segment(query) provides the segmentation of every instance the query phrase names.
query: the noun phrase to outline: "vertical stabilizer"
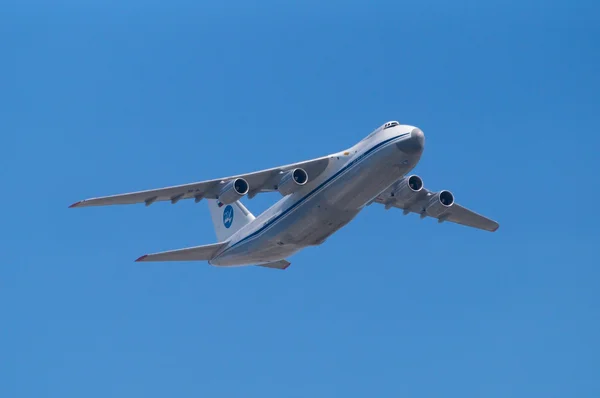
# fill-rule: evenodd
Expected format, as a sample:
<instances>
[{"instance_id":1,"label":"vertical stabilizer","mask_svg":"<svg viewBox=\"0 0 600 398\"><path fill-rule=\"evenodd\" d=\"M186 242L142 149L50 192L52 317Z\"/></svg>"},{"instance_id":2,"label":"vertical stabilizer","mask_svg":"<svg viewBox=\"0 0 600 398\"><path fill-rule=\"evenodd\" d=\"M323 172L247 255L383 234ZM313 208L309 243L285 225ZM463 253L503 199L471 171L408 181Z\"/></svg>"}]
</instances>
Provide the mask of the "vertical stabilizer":
<instances>
[{"instance_id":1,"label":"vertical stabilizer","mask_svg":"<svg viewBox=\"0 0 600 398\"><path fill-rule=\"evenodd\" d=\"M207 199L208 204L216 235L218 242L226 241L232 235L246 225L255 219L254 215L248 211L248 210L241 202L237 201L228 205L224 205L217 200Z\"/></svg>"}]
</instances>

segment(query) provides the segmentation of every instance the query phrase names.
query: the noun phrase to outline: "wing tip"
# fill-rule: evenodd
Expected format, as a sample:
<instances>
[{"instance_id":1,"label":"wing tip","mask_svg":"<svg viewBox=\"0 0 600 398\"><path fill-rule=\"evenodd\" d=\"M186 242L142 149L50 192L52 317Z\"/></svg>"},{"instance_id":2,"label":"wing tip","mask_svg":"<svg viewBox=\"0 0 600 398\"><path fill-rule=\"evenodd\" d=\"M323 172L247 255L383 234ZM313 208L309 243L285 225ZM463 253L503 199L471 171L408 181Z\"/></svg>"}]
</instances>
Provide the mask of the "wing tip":
<instances>
[{"instance_id":1,"label":"wing tip","mask_svg":"<svg viewBox=\"0 0 600 398\"><path fill-rule=\"evenodd\" d=\"M84 201L80 201L76 202L70 205L69 208L73 208L76 207L82 203Z\"/></svg>"},{"instance_id":2,"label":"wing tip","mask_svg":"<svg viewBox=\"0 0 600 398\"><path fill-rule=\"evenodd\" d=\"M143 255L136 259L135 262L139 262L144 261L145 258L149 256L146 254L144 255Z\"/></svg>"}]
</instances>

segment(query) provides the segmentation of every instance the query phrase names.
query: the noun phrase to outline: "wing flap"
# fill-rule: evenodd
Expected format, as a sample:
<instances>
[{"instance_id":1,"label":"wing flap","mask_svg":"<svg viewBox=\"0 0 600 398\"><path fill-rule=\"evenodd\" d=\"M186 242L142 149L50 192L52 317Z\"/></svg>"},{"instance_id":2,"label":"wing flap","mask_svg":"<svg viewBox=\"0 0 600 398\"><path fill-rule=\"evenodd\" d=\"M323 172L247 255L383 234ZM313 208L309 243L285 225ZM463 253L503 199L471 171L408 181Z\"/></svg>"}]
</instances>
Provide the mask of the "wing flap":
<instances>
[{"instance_id":1,"label":"wing flap","mask_svg":"<svg viewBox=\"0 0 600 398\"><path fill-rule=\"evenodd\" d=\"M147 262L156 261L160 262L167 261L207 261L212 259L217 252L227 244L227 242L222 242L213 244L193 247L149 254L140 257L135 261L140 262Z\"/></svg>"},{"instance_id":2,"label":"wing flap","mask_svg":"<svg viewBox=\"0 0 600 398\"><path fill-rule=\"evenodd\" d=\"M258 193L275 191L280 173L296 168L303 168L311 179L318 177L326 168L329 163L329 156L246 174L168 187L87 199L71 204L70 208L78 207L118 205L144 203L149 205L155 202L170 201L174 204L181 200L194 198L198 200L203 198L216 199L223 185L235 178L242 178L248 181L250 198Z\"/></svg>"}]
</instances>

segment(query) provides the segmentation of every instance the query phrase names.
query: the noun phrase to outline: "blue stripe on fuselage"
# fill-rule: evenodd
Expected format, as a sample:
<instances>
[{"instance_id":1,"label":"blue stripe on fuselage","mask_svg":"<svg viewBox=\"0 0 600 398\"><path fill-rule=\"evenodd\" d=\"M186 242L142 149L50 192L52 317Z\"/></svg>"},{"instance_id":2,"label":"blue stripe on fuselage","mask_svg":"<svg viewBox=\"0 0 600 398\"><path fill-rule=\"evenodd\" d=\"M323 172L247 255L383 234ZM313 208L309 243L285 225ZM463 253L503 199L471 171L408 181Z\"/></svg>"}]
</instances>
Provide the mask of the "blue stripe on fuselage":
<instances>
[{"instance_id":1,"label":"blue stripe on fuselage","mask_svg":"<svg viewBox=\"0 0 600 398\"><path fill-rule=\"evenodd\" d=\"M231 249L249 240L272 226L312 196L316 194L327 185L332 182L361 161L376 150L389 143L405 136L411 133L404 133L381 142L374 146L350 162L332 176L299 200L280 214L268 222L262 227L234 244L222 252L218 257L224 254Z\"/></svg>"}]
</instances>

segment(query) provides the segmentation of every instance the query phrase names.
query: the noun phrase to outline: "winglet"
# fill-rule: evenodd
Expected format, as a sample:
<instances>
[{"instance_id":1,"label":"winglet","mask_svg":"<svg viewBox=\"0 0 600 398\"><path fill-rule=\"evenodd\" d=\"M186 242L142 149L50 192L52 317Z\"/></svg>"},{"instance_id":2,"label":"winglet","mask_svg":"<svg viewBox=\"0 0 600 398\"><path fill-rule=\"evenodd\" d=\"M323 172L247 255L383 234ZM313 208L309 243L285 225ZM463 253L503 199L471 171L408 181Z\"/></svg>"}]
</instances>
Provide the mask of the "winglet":
<instances>
[{"instance_id":1,"label":"winglet","mask_svg":"<svg viewBox=\"0 0 600 398\"><path fill-rule=\"evenodd\" d=\"M148 255L146 255L148 254L144 255L135 260L135 262L139 262L144 260Z\"/></svg>"},{"instance_id":2,"label":"winglet","mask_svg":"<svg viewBox=\"0 0 600 398\"><path fill-rule=\"evenodd\" d=\"M83 202L81 201L77 201L79 202L74 203L69 206L69 208L73 208L76 207L81 203Z\"/></svg>"}]
</instances>

